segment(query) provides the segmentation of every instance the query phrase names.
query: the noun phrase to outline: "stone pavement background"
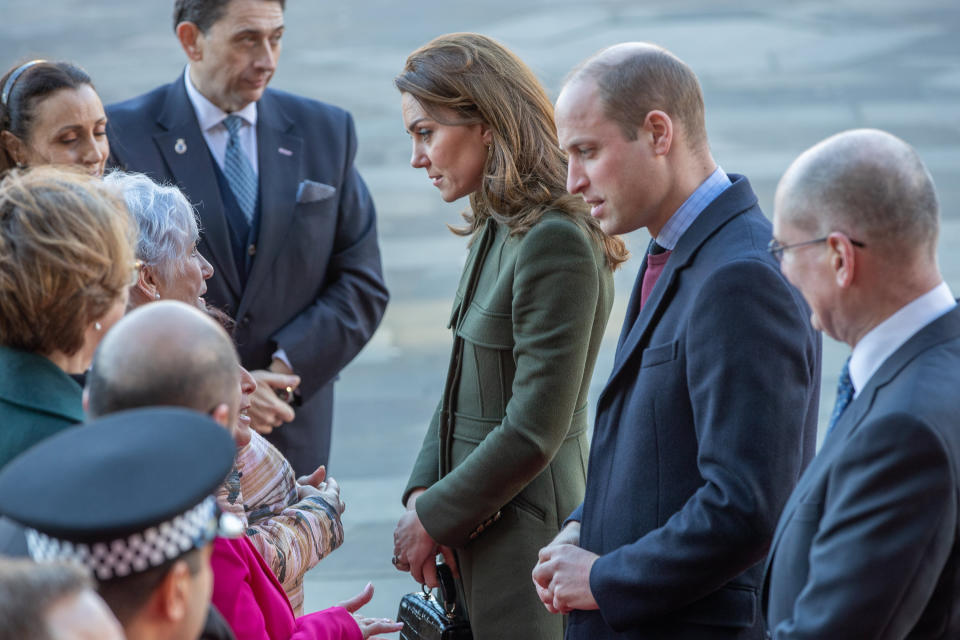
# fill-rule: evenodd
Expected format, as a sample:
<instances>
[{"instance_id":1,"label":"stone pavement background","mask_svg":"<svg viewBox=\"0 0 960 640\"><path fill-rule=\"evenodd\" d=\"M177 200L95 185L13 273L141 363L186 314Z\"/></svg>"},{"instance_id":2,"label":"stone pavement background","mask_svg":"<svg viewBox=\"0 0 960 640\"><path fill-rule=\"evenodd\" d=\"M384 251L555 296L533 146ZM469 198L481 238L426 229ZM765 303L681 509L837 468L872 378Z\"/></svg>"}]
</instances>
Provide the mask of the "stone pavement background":
<instances>
[{"instance_id":1,"label":"stone pavement background","mask_svg":"<svg viewBox=\"0 0 960 640\"><path fill-rule=\"evenodd\" d=\"M441 388L451 339L444 327L465 253L463 240L446 231L445 223L456 223L464 202L444 205L422 171L412 170L392 80L410 51L440 33L475 30L503 41L529 63L554 98L568 69L605 45L627 40L649 40L666 46L690 64L703 82L713 155L726 170L748 175L769 215L777 179L796 155L825 136L851 127L877 127L891 131L916 146L938 182L944 220L940 256L946 280L960 294L960 41L960 4L946 0L829 0L787 2L782 0L651 0L647 1L487 0L471 3L431 0L414 3L371 0L339 2L291 0L287 6L283 56L272 86L337 104L354 113L360 141L358 164L377 201L384 266L393 301L373 342L343 373L338 386L331 473L340 481L348 507L344 517L346 543L306 576L307 611L322 608L356 593L370 579L378 589L367 615L394 616L400 596L418 586L390 566L393 527L402 510L398 499ZM105 102L128 98L176 78L185 61L173 34L169 0L0 0L0 68L33 56L77 61L91 73ZM609 372L617 334L639 261L633 260L616 275L617 300L594 379L595 396ZM824 423L831 410L837 374L849 349L826 338L821 415ZM642 253L648 239L644 231L628 237L631 248Z\"/></svg>"}]
</instances>

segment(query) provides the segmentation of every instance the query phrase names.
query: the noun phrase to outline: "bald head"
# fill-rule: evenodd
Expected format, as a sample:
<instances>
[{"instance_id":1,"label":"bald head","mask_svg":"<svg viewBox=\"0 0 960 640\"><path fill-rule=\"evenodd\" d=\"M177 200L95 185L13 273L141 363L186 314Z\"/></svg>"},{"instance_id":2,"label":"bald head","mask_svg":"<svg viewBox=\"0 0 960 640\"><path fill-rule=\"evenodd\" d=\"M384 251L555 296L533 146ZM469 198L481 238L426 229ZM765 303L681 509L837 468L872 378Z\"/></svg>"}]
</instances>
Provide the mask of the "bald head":
<instances>
[{"instance_id":1,"label":"bald head","mask_svg":"<svg viewBox=\"0 0 960 640\"><path fill-rule=\"evenodd\" d=\"M230 425L234 424L239 403L239 361L234 346L224 330L200 310L180 302L160 301L139 307L122 318L101 341L94 359L88 385L88 412L92 418L122 410L146 406L180 406L207 413L220 404L226 404L230 411Z\"/></svg>"},{"instance_id":2,"label":"bald head","mask_svg":"<svg viewBox=\"0 0 960 640\"><path fill-rule=\"evenodd\" d=\"M820 236L833 231L841 231L867 245L888 250L877 253L898 261L911 253L916 257L934 259L939 225L939 205L932 178L916 151L903 140L881 130L862 129L843 132L826 139L806 151L792 163L778 185L775 201L776 215L796 226Z\"/></svg>"},{"instance_id":3,"label":"bald head","mask_svg":"<svg viewBox=\"0 0 960 640\"><path fill-rule=\"evenodd\" d=\"M688 65L662 47L645 42L629 42L611 46L590 57L571 72L566 85L583 82L593 83L608 118L618 123L629 141L635 139L649 112L654 110L665 111L679 128L679 137L690 150L705 150L707 146L703 97L698 79Z\"/></svg>"}]
</instances>

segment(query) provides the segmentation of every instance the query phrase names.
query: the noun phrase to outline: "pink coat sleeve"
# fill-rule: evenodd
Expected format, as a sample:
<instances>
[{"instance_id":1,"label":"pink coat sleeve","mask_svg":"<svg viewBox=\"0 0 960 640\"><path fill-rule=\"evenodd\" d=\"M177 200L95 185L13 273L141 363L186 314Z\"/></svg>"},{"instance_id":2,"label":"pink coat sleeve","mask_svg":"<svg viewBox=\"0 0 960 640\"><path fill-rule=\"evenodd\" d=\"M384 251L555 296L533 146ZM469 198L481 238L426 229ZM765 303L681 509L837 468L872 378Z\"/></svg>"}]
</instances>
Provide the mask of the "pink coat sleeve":
<instances>
[{"instance_id":1,"label":"pink coat sleeve","mask_svg":"<svg viewBox=\"0 0 960 640\"><path fill-rule=\"evenodd\" d=\"M345 640L362 640L362 632L351 614L341 607L333 607L296 618L296 629L290 637L292 639Z\"/></svg>"},{"instance_id":2,"label":"pink coat sleeve","mask_svg":"<svg viewBox=\"0 0 960 640\"><path fill-rule=\"evenodd\" d=\"M215 542L211 560L214 576L213 603L230 625L238 640L362 640L362 634L351 614L341 607L334 607L294 619L293 613L279 584L262 562L247 538L229 539L218 538Z\"/></svg>"}]
</instances>

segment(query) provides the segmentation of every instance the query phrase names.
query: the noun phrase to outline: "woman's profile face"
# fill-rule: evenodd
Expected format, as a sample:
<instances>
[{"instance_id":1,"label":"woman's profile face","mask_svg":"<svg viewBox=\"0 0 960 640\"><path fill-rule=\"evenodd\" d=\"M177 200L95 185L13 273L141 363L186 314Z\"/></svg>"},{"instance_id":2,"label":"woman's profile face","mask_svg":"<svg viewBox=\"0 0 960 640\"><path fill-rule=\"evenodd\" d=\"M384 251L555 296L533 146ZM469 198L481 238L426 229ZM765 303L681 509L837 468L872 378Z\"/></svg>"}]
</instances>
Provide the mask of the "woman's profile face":
<instances>
[{"instance_id":1,"label":"woman's profile face","mask_svg":"<svg viewBox=\"0 0 960 640\"><path fill-rule=\"evenodd\" d=\"M439 123L425 111L417 99L405 91L401 98L402 113L405 127L412 139L412 150L411 165L415 168L424 168L433 185L438 189L444 201L451 202L477 191L481 187L488 149L492 137L488 126L479 123L458 125ZM452 109L436 108L436 115L449 122L456 121L458 116Z\"/></svg>"},{"instance_id":2,"label":"woman's profile face","mask_svg":"<svg viewBox=\"0 0 960 640\"><path fill-rule=\"evenodd\" d=\"M82 85L77 89L68 88L60 89L43 98L36 104L32 128L16 156L17 161L28 166L50 164L83 166L90 175L102 176L109 151L106 133L106 116L100 98L91 85Z\"/></svg>"},{"instance_id":3,"label":"woman's profile face","mask_svg":"<svg viewBox=\"0 0 960 640\"><path fill-rule=\"evenodd\" d=\"M177 258L177 264L173 266L171 277L158 283L158 291L161 299L171 299L181 301L200 308L204 308L202 297L206 292L205 280L209 279L214 273L213 266L198 252L196 240Z\"/></svg>"},{"instance_id":4,"label":"woman's profile face","mask_svg":"<svg viewBox=\"0 0 960 640\"><path fill-rule=\"evenodd\" d=\"M240 365L240 403L234 432L234 436L237 441L238 446L242 446L250 440L251 419L247 413L251 405L251 396L256 391L257 385L255 380L248 370Z\"/></svg>"}]
</instances>

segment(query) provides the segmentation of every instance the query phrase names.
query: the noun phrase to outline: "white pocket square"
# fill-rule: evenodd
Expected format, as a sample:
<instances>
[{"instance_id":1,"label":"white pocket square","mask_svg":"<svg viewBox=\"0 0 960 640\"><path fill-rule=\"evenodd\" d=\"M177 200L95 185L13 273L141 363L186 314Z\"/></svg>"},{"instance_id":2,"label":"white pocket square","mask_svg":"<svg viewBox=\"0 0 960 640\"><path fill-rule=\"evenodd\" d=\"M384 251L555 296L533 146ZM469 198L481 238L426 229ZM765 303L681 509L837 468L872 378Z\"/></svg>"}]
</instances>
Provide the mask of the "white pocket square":
<instances>
[{"instance_id":1,"label":"white pocket square","mask_svg":"<svg viewBox=\"0 0 960 640\"><path fill-rule=\"evenodd\" d=\"M296 203L309 203L324 200L330 198L336 193L336 189L330 185L310 180L303 180L298 187L296 198Z\"/></svg>"}]
</instances>

